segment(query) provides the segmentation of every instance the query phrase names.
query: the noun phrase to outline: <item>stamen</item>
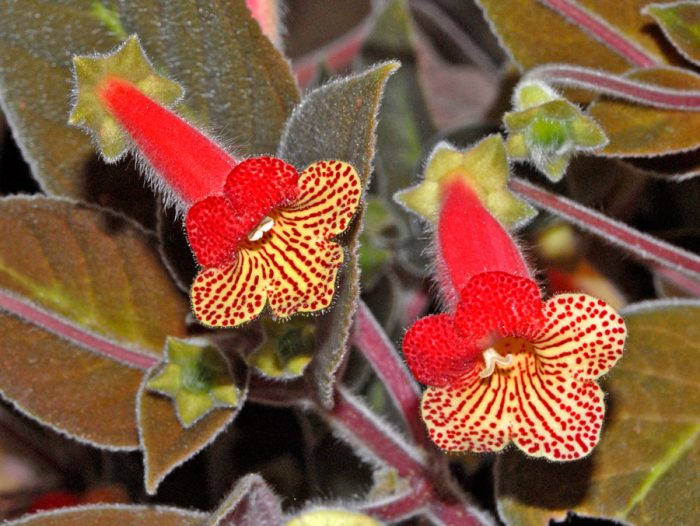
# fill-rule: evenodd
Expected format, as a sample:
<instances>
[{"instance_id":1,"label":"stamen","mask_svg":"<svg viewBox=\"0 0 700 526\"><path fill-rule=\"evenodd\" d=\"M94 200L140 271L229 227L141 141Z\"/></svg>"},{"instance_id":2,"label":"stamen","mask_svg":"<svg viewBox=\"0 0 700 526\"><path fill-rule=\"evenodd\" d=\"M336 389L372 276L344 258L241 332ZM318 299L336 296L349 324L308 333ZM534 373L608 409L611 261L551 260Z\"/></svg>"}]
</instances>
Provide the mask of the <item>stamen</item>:
<instances>
[{"instance_id":1,"label":"stamen","mask_svg":"<svg viewBox=\"0 0 700 526\"><path fill-rule=\"evenodd\" d=\"M513 365L513 354L508 354L504 356L498 353L494 348L490 347L483 352L483 356L485 364L485 368L479 375L480 378L486 378L490 376L494 373L496 366L504 367Z\"/></svg>"},{"instance_id":2,"label":"stamen","mask_svg":"<svg viewBox=\"0 0 700 526\"><path fill-rule=\"evenodd\" d=\"M255 228L248 236L248 240L252 242L260 240L264 234L272 229L274 225L274 220L268 216L265 216Z\"/></svg>"}]
</instances>

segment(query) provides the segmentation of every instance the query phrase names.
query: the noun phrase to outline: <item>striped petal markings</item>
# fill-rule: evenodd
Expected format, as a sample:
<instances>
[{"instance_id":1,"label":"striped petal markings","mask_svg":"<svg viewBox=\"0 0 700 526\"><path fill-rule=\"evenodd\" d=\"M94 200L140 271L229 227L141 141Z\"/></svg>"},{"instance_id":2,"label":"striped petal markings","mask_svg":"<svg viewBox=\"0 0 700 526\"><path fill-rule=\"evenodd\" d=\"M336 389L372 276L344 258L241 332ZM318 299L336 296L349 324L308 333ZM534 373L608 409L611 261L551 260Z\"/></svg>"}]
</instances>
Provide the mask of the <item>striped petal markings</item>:
<instances>
[{"instance_id":1,"label":"striped petal markings","mask_svg":"<svg viewBox=\"0 0 700 526\"><path fill-rule=\"evenodd\" d=\"M257 317L265 306L265 293L268 282L268 272L260 259L256 255L255 251L240 249L233 264L221 267L214 267L202 270L196 277L191 290L191 302L194 313L202 324L213 327L233 327L252 320Z\"/></svg>"},{"instance_id":2,"label":"striped petal markings","mask_svg":"<svg viewBox=\"0 0 700 526\"><path fill-rule=\"evenodd\" d=\"M274 316L284 318L296 313L323 310L331 305L338 271L342 265L344 257L342 246L330 239L346 230L358 207L361 195L361 185L357 173L349 164L337 161L321 161L310 165L299 177L299 197L291 205L277 207L267 215L273 225L252 242L250 238L240 241L234 265L205 269L198 274L192 287L192 306L197 318L206 325L218 327L233 327L254 319L268 303Z\"/></svg>"},{"instance_id":3,"label":"striped petal markings","mask_svg":"<svg viewBox=\"0 0 700 526\"><path fill-rule=\"evenodd\" d=\"M490 376L480 378L486 366L478 362L458 380L445 387L430 387L425 391L421 405L422 415L432 439L443 449L451 451L493 452L503 449L510 440L528 455L556 461L575 460L588 454L598 442L604 415L604 393L594 380L609 370L621 356L626 334L624 321L610 306L595 298L580 294L563 294L548 300L544 305L545 324L532 333L499 340L494 346L501 355L512 354L512 364L497 366Z\"/></svg>"}]
</instances>

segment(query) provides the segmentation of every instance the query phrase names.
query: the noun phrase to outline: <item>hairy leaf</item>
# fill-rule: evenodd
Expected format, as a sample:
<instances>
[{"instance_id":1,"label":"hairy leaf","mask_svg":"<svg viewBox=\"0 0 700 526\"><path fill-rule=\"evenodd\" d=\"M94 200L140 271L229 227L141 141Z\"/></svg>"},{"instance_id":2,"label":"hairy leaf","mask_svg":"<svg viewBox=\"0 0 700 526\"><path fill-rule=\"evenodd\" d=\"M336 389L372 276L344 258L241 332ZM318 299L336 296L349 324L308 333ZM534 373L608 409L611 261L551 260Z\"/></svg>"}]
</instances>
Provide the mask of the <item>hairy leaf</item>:
<instances>
[{"instance_id":1,"label":"hairy leaf","mask_svg":"<svg viewBox=\"0 0 700 526\"><path fill-rule=\"evenodd\" d=\"M145 385L149 379L145 379L138 395L138 423L139 435L144 456L145 473L144 475L146 491L153 495L162 481L171 471L191 458L212 442L233 420L245 403L248 378L247 371L239 359L233 358L232 371L234 383L238 388L238 405L234 408L214 408L188 427L184 426L176 410L176 406L171 398L146 390ZM188 341L189 345L194 345L193 341Z\"/></svg>"},{"instance_id":2,"label":"hairy leaf","mask_svg":"<svg viewBox=\"0 0 700 526\"><path fill-rule=\"evenodd\" d=\"M624 39L630 39L632 44L639 47L641 52L664 63L660 45L643 28L649 21L639 11L647 2L643 0L627 0L615 2L603 2L592 0L571 1L503 0L477 0L501 43L511 57L521 68L526 69L545 63L567 63L603 69L614 72L621 72L631 68L635 64L613 50L598 39L551 8L561 4L572 4L576 7L587 11L604 22Z\"/></svg>"},{"instance_id":3,"label":"hairy leaf","mask_svg":"<svg viewBox=\"0 0 700 526\"><path fill-rule=\"evenodd\" d=\"M422 230L415 218L393 202L393 195L399 190L411 185L419 167L424 145L435 132L425 98L418 80L418 70L416 62L415 35L408 6L406 0L394 0L388 4L376 19L362 48L361 62L367 64L400 56L403 65L387 82L377 129L377 154L376 159L377 187L386 204L403 224L406 231L411 231L415 234L404 238L398 252L401 260L408 264L413 271L419 274L423 273L428 261L422 256L425 246L425 241L420 234Z\"/></svg>"},{"instance_id":4,"label":"hairy leaf","mask_svg":"<svg viewBox=\"0 0 700 526\"><path fill-rule=\"evenodd\" d=\"M0 329L5 336L0 373L0 390L18 409L41 422L82 441L108 448L133 449L138 445L135 422L135 398L144 369L156 362L167 335L185 335L184 319L188 311L187 301L172 284L158 257L153 238L130 221L101 209L56 199L14 197L0 201Z\"/></svg>"},{"instance_id":5,"label":"hairy leaf","mask_svg":"<svg viewBox=\"0 0 700 526\"><path fill-rule=\"evenodd\" d=\"M6 526L154 526L195 526L201 524L204 517L203 513L159 506L153 507L137 506L95 505L78 508L66 509L32 515L6 523Z\"/></svg>"},{"instance_id":6,"label":"hairy leaf","mask_svg":"<svg viewBox=\"0 0 700 526\"><path fill-rule=\"evenodd\" d=\"M244 477L237 482L231 493L202 526L279 526L282 522L282 511L280 499L275 495L260 475L251 474Z\"/></svg>"},{"instance_id":7,"label":"hairy leaf","mask_svg":"<svg viewBox=\"0 0 700 526\"><path fill-rule=\"evenodd\" d=\"M329 83L309 93L304 100L294 111L285 129L278 153L279 157L301 169L318 160L333 159L345 161L354 166L366 186L370 174L374 152L376 117L385 83L398 66L395 61L377 65L361 73ZM324 404L331 406L335 374L347 351L347 340L358 293L357 241L361 228L361 212L343 236L347 243L345 267L341 272L335 297L335 304L328 313L317 319L317 353L307 370L317 384L318 394Z\"/></svg>"},{"instance_id":8,"label":"hairy leaf","mask_svg":"<svg viewBox=\"0 0 700 526\"><path fill-rule=\"evenodd\" d=\"M679 1L667 4L649 4L641 11L653 17L660 26L666 36L683 56L696 64L700 64L700 4L696 1Z\"/></svg>"},{"instance_id":9,"label":"hairy leaf","mask_svg":"<svg viewBox=\"0 0 700 526\"><path fill-rule=\"evenodd\" d=\"M287 62L263 35L242 0L216 0L199 4L183 0L72 1L11 0L5 3L0 21L0 101L22 151L43 189L51 194L91 199L91 179L101 175L94 170L94 147L85 133L67 125L71 95L69 89L71 78L71 55L110 51L126 34L137 33L156 67L186 88L186 107L181 108L183 115L223 137L226 142L235 141L237 150L245 154L274 152L284 123L298 98L298 92Z\"/></svg>"},{"instance_id":10,"label":"hairy leaf","mask_svg":"<svg viewBox=\"0 0 700 526\"><path fill-rule=\"evenodd\" d=\"M607 146L598 152L600 155L647 157L680 152L700 148L700 135L696 132L700 126L700 112L691 112L679 110L669 110L640 105L606 97L602 97L593 103L589 109L590 114L604 130L610 141ZM631 79L667 87L696 90L700 89L700 75L687 70L675 68L651 68L634 72L627 76Z\"/></svg>"},{"instance_id":11,"label":"hairy leaf","mask_svg":"<svg viewBox=\"0 0 700 526\"><path fill-rule=\"evenodd\" d=\"M625 317L629 333L628 344L621 362L609 373L606 383L608 414L601 441L590 457L573 463L555 464L527 459L522 455L512 451L499 459L497 469L497 488L499 511L509 525L546 525L550 519L563 519L568 509L582 515L600 516L640 525L673 524L692 524L700 514L700 346L697 336L700 326L700 301L654 301L627 308Z\"/></svg>"}]
</instances>

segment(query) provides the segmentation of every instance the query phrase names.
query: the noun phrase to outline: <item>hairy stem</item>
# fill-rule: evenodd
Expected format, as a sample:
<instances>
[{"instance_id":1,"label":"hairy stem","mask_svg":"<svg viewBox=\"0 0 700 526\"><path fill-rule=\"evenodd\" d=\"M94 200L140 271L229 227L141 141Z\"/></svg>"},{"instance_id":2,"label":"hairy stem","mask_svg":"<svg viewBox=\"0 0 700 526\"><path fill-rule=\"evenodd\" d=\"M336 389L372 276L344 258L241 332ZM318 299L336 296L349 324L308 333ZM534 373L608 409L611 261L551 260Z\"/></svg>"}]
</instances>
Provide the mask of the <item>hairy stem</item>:
<instances>
[{"instance_id":1,"label":"hairy stem","mask_svg":"<svg viewBox=\"0 0 700 526\"><path fill-rule=\"evenodd\" d=\"M644 262L650 262L681 273L696 279L700 278L700 257L691 253L636 230L622 223L581 205L569 199L555 194L524 180L517 178L512 178L510 184L513 190L537 206L562 217L574 223L581 228L624 248Z\"/></svg>"},{"instance_id":2,"label":"hairy stem","mask_svg":"<svg viewBox=\"0 0 700 526\"><path fill-rule=\"evenodd\" d=\"M538 0L544 5L566 18L604 44L634 65L643 68L656 66L658 62L640 46L628 38L618 29L612 26L608 22L587 10L573 0Z\"/></svg>"},{"instance_id":3,"label":"hairy stem","mask_svg":"<svg viewBox=\"0 0 700 526\"><path fill-rule=\"evenodd\" d=\"M632 80L628 78L603 71L579 66L563 64L548 64L531 69L524 77L531 79L538 79L556 85L586 89L645 105L678 110L700 110L700 91L669 88Z\"/></svg>"},{"instance_id":4,"label":"hairy stem","mask_svg":"<svg viewBox=\"0 0 700 526\"><path fill-rule=\"evenodd\" d=\"M360 301L356 316L353 334L353 342L369 361L386 388L404 420L414 439L418 442L422 441L426 435L419 416L419 403L420 391L416 383L384 331L364 302Z\"/></svg>"}]
</instances>

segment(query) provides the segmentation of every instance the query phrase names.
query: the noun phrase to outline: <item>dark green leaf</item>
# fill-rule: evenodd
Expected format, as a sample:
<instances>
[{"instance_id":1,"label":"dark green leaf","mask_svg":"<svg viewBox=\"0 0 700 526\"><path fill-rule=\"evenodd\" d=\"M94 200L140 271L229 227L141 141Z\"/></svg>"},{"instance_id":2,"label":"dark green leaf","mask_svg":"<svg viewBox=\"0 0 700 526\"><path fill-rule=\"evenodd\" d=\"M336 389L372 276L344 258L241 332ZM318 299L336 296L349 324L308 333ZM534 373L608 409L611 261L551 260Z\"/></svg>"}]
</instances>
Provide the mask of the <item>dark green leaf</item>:
<instances>
[{"instance_id":1,"label":"dark green leaf","mask_svg":"<svg viewBox=\"0 0 700 526\"><path fill-rule=\"evenodd\" d=\"M22 519L6 523L7 526L149 526L195 526L200 525L205 516L201 513L165 507L98 505L76 509L67 509L33 515Z\"/></svg>"},{"instance_id":2,"label":"dark green leaf","mask_svg":"<svg viewBox=\"0 0 700 526\"><path fill-rule=\"evenodd\" d=\"M394 61L377 65L362 73L332 82L311 92L294 111L285 129L278 156L301 169L318 160L331 159L346 161L355 167L365 187L370 174L374 152L376 117L385 83L398 66ZM347 351L347 340L358 293L357 242L362 218L358 216L343 237L348 246L346 264L340 275L333 309L318 319L317 344L317 354L307 370L315 381L320 399L327 405L331 405L335 374Z\"/></svg>"}]
</instances>

